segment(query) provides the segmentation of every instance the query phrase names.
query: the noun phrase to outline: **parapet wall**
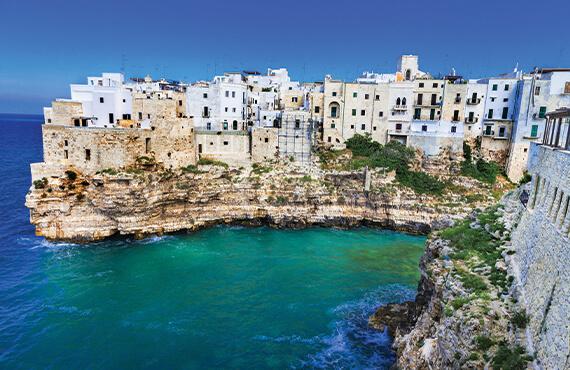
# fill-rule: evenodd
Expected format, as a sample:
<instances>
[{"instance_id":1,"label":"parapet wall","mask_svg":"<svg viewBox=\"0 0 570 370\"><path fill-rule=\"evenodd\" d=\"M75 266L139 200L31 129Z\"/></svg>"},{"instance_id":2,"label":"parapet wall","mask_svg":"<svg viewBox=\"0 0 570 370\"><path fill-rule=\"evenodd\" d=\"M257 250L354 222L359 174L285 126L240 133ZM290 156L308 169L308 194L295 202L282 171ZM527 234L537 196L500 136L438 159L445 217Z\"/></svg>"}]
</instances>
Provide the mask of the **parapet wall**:
<instances>
[{"instance_id":1,"label":"parapet wall","mask_svg":"<svg viewBox=\"0 0 570 370\"><path fill-rule=\"evenodd\" d=\"M541 366L546 369L570 369L570 263L568 263L570 256L570 152L556 150L532 142L529 163L529 171L532 175L531 190L527 206L516 229L512 235L512 242L516 252L514 256L518 270L518 276L522 299L530 319L529 328L536 357Z\"/></svg>"}]
</instances>

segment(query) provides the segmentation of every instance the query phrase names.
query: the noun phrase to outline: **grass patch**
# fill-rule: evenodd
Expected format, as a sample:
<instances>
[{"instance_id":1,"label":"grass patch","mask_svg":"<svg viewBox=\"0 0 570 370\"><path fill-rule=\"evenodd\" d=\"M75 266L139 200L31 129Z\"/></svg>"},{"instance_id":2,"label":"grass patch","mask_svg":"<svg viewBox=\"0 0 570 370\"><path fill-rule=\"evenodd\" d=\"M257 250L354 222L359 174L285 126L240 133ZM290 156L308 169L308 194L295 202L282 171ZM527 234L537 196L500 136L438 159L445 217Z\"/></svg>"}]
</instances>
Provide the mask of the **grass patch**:
<instances>
[{"instance_id":1,"label":"grass patch","mask_svg":"<svg viewBox=\"0 0 570 370\"><path fill-rule=\"evenodd\" d=\"M462 307L470 301L468 297L460 297L451 301L451 306L456 310L460 309Z\"/></svg>"},{"instance_id":2,"label":"grass patch","mask_svg":"<svg viewBox=\"0 0 570 370\"><path fill-rule=\"evenodd\" d=\"M483 279L479 276L469 272L461 268L456 268L456 272L460 279L464 287L476 293L484 292L488 289L487 285Z\"/></svg>"},{"instance_id":3,"label":"grass patch","mask_svg":"<svg viewBox=\"0 0 570 370\"><path fill-rule=\"evenodd\" d=\"M184 167L181 167L181 171L184 173L188 173L199 174L204 172L200 170L199 170L197 166L191 164Z\"/></svg>"},{"instance_id":4,"label":"grass patch","mask_svg":"<svg viewBox=\"0 0 570 370\"><path fill-rule=\"evenodd\" d=\"M200 158L197 163L197 165L208 165L222 167L226 169L230 167L229 166L227 163L217 160L206 158Z\"/></svg>"},{"instance_id":5,"label":"grass patch","mask_svg":"<svg viewBox=\"0 0 570 370\"><path fill-rule=\"evenodd\" d=\"M271 172L272 169L270 167L261 165L257 163L253 163L252 165L252 169L251 173L258 175L260 175L266 173Z\"/></svg>"},{"instance_id":6,"label":"grass patch","mask_svg":"<svg viewBox=\"0 0 570 370\"><path fill-rule=\"evenodd\" d=\"M486 351L490 349L495 343L492 339L487 336L481 335L480 335L475 338L475 343L477 344L477 348L483 351Z\"/></svg>"}]
</instances>

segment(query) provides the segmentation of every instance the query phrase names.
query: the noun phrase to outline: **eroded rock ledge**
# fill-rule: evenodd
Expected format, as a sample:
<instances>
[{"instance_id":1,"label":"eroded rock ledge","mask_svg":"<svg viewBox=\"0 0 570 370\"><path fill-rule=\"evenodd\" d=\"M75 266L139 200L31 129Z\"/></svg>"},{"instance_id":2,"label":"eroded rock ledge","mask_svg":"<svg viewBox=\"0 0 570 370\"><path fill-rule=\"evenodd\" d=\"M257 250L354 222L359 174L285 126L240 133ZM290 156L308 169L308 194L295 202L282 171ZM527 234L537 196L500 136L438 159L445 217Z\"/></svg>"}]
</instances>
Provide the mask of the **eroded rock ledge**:
<instances>
[{"instance_id":1,"label":"eroded rock ledge","mask_svg":"<svg viewBox=\"0 0 570 370\"><path fill-rule=\"evenodd\" d=\"M493 201L488 195L473 193L482 190L475 184L465 187L465 179L457 180L471 197L470 203L465 201L465 193L449 192L442 196L419 195L395 182L394 174L376 170L370 172L370 187L365 191L365 171L338 172L315 169L304 170L285 164L274 164L270 167L258 166L251 168L230 169L215 165L176 171L160 169L132 170L125 172L108 171L92 177L68 177L52 178L38 188L32 187L26 198L26 204L30 211L30 220L36 227L37 234L52 240L83 242L98 240L115 235L133 235L139 237L185 230L191 230L222 223L263 224L278 227L303 227L311 225L350 227L361 225L374 225L385 228L423 234L450 224L451 220L463 217L474 207Z\"/></svg>"}]
</instances>

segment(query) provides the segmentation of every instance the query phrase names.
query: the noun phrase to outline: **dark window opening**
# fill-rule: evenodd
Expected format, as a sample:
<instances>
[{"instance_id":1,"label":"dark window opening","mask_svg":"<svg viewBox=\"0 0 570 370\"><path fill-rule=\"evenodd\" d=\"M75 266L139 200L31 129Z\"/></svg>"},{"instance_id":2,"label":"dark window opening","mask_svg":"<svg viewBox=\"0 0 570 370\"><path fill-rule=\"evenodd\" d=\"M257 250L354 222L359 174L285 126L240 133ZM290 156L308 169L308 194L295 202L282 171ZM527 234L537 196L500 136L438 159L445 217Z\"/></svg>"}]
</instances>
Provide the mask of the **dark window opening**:
<instances>
[{"instance_id":1,"label":"dark window opening","mask_svg":"<svg viewBox=\"0 0 570 370\"><path fill-rule=\"evenodd\" d=\"M90 149L85 149L85 159L86 161L90 161L91 157L91 153Z\"/></svg>"}]
</instances>

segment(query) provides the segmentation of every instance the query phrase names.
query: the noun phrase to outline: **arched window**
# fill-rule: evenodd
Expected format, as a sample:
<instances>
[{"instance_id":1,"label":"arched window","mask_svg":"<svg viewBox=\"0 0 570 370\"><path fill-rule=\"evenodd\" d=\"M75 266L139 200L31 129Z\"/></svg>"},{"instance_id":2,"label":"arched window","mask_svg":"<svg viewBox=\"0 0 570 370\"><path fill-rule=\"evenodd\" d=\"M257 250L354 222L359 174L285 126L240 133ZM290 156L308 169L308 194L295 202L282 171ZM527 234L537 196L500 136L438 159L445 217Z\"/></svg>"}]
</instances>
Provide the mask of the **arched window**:
<instances>
[{"instance_id":1,"label":"arched window","mask_svg":"<svg viewBox=\"0 0 570 370\"><path fill-rule=\"evenodd\" d=\"M405 78L406 80L410 80L411 78L411 70L409 69L407 69L405 74Z\"/></svg>"},{"instance_id":2,"label":"arched window","mask_svg":"<svg viewBox=\"0 0 570 370\"><path fill-rule=\"evenodd\" d=\"M237 120L234 120L232 126L233 130L237 130L238 128L238 124Z\"/></svg>"},{"instance_id":3,"label":"arched window","mask_svg":"<svg viewBox=\"0 0 570 370\"><path fill-rule=\"evenodd\" d=\"M402 100L402 105L405 106L406 106L406 100L405 96Z\"/></svg>"},{"instance_id":4,"label":"arched window","mask_svg":"<svg viewBox=\"0 0 570 370\"><path fill-rule=\"evenodd\" d=\"M331 118L335 118L339 117L340 111L340 107L338 103L334 102L329 105L330 112L330 116Z\"/></svg>"},{"instance_id":5,"label":"arched window","mask_svg":"<svg viewBox=\"0 0 570 370\"><path fill-rule=\"evenodd\" d=\"M401 99L398 97L396 101L396 105L398 106L401 105Z\"/></svg>"}]
</instances>

